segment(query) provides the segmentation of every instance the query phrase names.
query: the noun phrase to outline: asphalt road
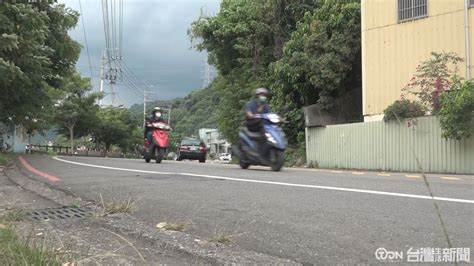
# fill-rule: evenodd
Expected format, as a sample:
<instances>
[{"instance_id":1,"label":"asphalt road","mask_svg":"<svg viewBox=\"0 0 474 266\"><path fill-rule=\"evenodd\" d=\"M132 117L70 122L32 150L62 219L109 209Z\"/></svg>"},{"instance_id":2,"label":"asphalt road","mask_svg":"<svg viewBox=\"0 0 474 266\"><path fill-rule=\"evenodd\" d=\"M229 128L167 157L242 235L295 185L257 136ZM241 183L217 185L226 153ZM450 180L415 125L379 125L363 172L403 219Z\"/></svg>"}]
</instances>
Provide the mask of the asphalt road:
<instances>
[{"instance_id":1,"label":"asphalt road","mask_svg":"<svg viewBox=\"0 0 474 266\"><path fill-rule=\"evenodd\" d=\"M232 237L234 243L244 248L304 263L330 264L341 263L377 263L374 252L381 247L394 251L407 252L409 248L444 248L448 246L434 206L423 179L416 174L301 169L284 169L280 172L274 172L262 167L252 167L248 170L242 170L237 166L190 162L165 161L161 164L147 164L140 160L75 157L60 157L56 159L46 156L29 156L25 159L36 169L57 177L60 181L50 181L41 177L37 177L59 188L70 190L83 197L99 201L100 194L106 199L122 199L128 196L138 200L137 210L133 215L153 226L160 222L187 223L187 232L206 240L217 234L225 234ZM428 175L429 183L438 205L453 247L471 248L471 257L474 247L474 176Z\"/></svg>"}]
</instances>

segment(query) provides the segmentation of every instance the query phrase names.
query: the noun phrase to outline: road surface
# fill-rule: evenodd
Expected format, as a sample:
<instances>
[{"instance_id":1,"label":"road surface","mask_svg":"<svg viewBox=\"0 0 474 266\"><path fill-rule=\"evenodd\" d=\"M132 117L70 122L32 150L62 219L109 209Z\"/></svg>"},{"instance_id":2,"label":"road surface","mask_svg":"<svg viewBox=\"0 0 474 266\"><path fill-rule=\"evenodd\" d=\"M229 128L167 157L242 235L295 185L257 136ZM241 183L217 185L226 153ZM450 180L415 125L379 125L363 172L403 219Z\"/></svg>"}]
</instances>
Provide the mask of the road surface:
<instances>
[{"instance_id":1,"label":"road surface","mask_svg":"<svg viewBox=\"0 0 474 266\"><path fill-rule=\"evenodd\" d=\"M206 240L217 234L227 235L242 248L304 263L330 264L341 263L378 263L374 252L379 248L406 253L411 248L448 248L447 242L425 183L419 174L414 174L306 169L284 169L280 172L274 172L262 167L252 167L248 170L241 170L238 166L191 162L165 161L161 164L146 164L143 160L73 157L24 156L31 167L42 172L45 176L36 173L35 178L41 179L58 188L69 190L80 196L98 201L101 194L104 199L122 199L128 196L138 200L136 211L133 215L153 226L160 222L187 223L187 232ZM474 176L429 175L428 180L438 205L453 247L470 248L472 258L474 233Z\"/></svg>"}]
</instances>

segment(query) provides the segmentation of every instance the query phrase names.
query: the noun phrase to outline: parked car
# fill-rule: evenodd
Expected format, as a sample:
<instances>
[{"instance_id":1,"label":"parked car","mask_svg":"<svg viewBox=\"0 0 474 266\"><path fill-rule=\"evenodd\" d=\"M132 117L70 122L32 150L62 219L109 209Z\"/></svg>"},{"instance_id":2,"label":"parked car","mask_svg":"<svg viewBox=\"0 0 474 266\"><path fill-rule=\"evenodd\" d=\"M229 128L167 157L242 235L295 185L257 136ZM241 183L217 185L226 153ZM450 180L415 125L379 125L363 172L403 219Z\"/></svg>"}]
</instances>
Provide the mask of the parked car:
<instances>
[{"instance_id":1,"label":"parked car","mask_svg":"<svg viewBox=\"0 0 474 266\"><path fill-rule=\"evenodd\" d=\"M206 159L206 152L207 152L206 148L202 142L196 139L187 138L187 139L182 140L177 154L177 161L180 161L185 159L194 160L199 160L200 163L204 163Z\"/></svg>"},{"instance_id":2,"label":"parked car","mask_svg":"<svg viewBox=\"0 0 474 266\"><path fill-rule=\"evenodd\" d=\"M231 154L227 153L223 153L219 156L219 160L224 161L231 161L232 157L231 158Z\"/></svg>"}]
</instances>

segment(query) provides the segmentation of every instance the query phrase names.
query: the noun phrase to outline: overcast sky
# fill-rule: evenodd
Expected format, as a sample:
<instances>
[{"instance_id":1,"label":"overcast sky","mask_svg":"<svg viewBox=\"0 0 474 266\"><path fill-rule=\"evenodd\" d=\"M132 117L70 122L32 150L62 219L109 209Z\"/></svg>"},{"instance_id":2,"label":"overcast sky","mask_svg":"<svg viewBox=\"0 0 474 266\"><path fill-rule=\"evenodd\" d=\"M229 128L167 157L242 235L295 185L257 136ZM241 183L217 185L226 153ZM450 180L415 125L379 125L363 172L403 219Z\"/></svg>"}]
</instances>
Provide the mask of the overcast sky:
<instances>
[{"instance_id":1,"label":"overcast sky","mask_svg":"<svg viewBox=\"0 0 474 266\"><path fill-rule=\"evenodd\" d=\"M123 59L136 75L147 84L153 85L152 89L155 93L150 97L154 99L168 99L184 96L191 91L201 88L203 83L206 55L190 48L191 44L187 31L192 21L198 18L202 9L209 14L218 13L220 0L124 0L123 17ZM83 14L80 19L84 20L93 75L94 87L98 89L102 49L105 47L105 40L101 0L81 0ZM78 71L85 76L90 76L90 72L82 23L79 19L77 27L69 34L83 46L77 65ZM129 106L135 103L143 103L143 97L131 92L124 86L115 86L119 96L119 103ZM79 0L64 0L58 1L75 10L80 11ZM107 93L110 86L105 86ZM111 101L107 96L105 102Z\"/></svg>"}]
</instances>

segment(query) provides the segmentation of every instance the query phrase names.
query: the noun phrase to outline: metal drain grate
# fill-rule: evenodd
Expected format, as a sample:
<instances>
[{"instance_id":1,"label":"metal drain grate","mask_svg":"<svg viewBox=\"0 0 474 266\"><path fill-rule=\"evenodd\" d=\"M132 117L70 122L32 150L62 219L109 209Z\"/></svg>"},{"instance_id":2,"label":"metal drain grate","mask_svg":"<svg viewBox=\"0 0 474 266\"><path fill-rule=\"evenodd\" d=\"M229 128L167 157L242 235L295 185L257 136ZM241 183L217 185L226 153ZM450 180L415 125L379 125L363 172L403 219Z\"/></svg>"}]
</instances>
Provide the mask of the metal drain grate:
<instances>
[{"instance_id":1,"label":"metal drain grate","mask_svg":"<svg viewBox=\"0 0 474 266\"><path fill-rule=\"evenodd\" d=\"M79 219L84 219L92 215L92 210L89 208L84 208L86 207L79 208L64 206L65 207L43 209L27 211L25 216L30 220L36 221L53 220Z\"/></svg>"}]
</instances>

